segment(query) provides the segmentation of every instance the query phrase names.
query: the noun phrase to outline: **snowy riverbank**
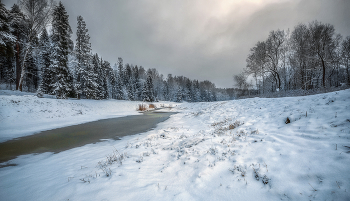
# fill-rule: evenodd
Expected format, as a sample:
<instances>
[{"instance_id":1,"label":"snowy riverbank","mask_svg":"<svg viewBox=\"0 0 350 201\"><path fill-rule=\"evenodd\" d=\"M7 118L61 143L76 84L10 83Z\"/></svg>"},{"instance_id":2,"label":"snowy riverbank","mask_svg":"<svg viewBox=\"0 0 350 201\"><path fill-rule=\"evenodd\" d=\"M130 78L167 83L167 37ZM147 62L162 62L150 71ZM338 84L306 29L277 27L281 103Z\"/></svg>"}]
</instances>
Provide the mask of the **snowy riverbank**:
<instances>
[{"instance_id":1,"label":"snowy riverbank","mask_svg":"<svg viewBox=\"0 0 350 201\"><path fill-rule=\"evenodd\" d=\"M22 156L9 162L19 165L0 169L0 197L8 200L182 200L350 200L350 89L337 92L301 97L267 99L259 98L232 101L208 103L185 103L175 108L180 112L164 122L159 124L156 129L139 135L125 137L118 141L110 140L73 149L56 154L49 153ZM44 109L59 108L63 111L58 114L73 119L77 110L82 110L84 115L99 113L108 116L113 103L106 101L106 106L91 110L93 102L89 103L74 100L69 104L60 105L62 100L39 99L39 103L27 96L26 104L20 112L18 116L37 114L47 114L42 112L27 112L32 105L44 103ZM17 103L12 106L1 108L2 116L16 113ZM17 101L17 96L0 96L2 105ZM292 122L285 125L287 116ZM125 109L131 104L125 101ZM135 108L137 102L131 102Z\"/></svg>"},{"instance_id":2,"label":"snowy riverbank","mask_svg":"<svg viewBox=\"0 0 350 201\"><path fill-rule=\"evenodd\" d=\"M120 100L85 100L87 99L78 100L74 99L64 100L55 99L54 96L44 96L47 98L38 98L35 94L30 93L6 90L0 90L0 142L23 136L30 135L41 131L89 122L103 119L133 115L137 115L141 114L137 111L138 105L143 102L134 101L136 102ZM161 102L156 104L156 105L160 106L160 104L169 105L173 105L169 102Z\"/></svg>"}]
</instances>

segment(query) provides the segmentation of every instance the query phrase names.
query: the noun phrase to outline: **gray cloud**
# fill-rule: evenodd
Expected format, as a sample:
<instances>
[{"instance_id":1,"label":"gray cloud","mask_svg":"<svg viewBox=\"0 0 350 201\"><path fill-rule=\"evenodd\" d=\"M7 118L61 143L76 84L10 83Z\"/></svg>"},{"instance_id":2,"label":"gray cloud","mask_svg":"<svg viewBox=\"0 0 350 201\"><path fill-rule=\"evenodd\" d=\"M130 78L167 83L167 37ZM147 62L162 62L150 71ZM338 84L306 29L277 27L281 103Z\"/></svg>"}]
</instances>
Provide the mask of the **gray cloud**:
<instances>
[{"instance_id":1,"label":"gray cloud","mask_svg":"<svg viewBox=\"0 0 350 201\"><path fill-rule=\"evenodd\" d=\"M164 1L156 0L138 1L132 0L128 1L104 0L62 0L70 16L70 22L74 31L76 27L76 17L82 14L88 26L93 50L105 59L114 64L120 56L126 62L143 66L147 68L156 68L165 75L169 73L186 76L192 79L202 80L207 79L213 82L219 87L233 87L232 75L241 72L246 65L245 60L250 48L258 41L265 40L270 30L281 29L291 29L300 22L307 23L313 20L317 20L334 25L337 32L345 36L350 36L350 15L350 0L294 0L242 1L192 0L188 1L170 0ZM10 6L14 0L4 0L5 5Z\"/></svg>"}]
</instances>

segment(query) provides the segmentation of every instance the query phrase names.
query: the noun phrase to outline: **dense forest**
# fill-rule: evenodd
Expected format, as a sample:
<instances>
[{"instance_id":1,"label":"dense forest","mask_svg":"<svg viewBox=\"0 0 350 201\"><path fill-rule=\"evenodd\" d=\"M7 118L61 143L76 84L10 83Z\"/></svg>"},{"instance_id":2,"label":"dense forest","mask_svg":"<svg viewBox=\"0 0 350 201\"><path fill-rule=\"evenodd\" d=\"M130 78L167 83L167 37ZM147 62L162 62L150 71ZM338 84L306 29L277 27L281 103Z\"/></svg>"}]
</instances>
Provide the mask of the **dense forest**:
<instances>
[{"instance_id":1,"label":"dense forest","mask_svg":"<svg viewBox=\"0 0 350 201\"><path fill-rule=\"evenodd\" d=\"M270 32L266 40L257 42L255 46L251 48L248 56L246 60L247 64L243 73L233 77L243 96L249 93L258 94L264 94L278 91L309 90L332 88L341 86L350 85L350 38L349 36L344 39L341 35L336 33L333 25L329 24L325 24L317 21L314 21L307 24L300 23L291 31L278 30Z\"/></svg>"},{"instance_id":2,"label":"dense forest","mask_svg":"<svg viewBox=\"0 0 350 201\"><path fill-rule=\"evenodd\" d=\"M82 16L77 16L77 28L75 44L71 38L73 33L68 20L69 16L62 2L57 3L49 0L21 0L18 5L14 4L9 11L0 1L0 66L0 85L4 88L38 93L38 97L44 94L54 95L58 98L101 99L136 100L151 102L161 100L182 102L212 101L232 99L233 93L232 89L219 89L209 81L190 80L186 77L169 75L165 77L154 68L145 69L141 66L124 63L122 58L118 58L118 63L113 66L92 50L87 26Z\"/></svg>"}]
</instances>

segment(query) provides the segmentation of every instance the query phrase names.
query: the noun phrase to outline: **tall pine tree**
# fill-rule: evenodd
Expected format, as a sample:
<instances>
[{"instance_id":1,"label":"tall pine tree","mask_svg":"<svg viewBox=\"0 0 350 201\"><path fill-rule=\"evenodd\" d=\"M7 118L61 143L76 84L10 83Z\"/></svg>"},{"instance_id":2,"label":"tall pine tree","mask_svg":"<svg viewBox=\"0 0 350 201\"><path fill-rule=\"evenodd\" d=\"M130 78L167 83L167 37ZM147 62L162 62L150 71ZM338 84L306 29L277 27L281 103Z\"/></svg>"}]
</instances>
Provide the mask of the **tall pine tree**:
<instances>
[{"instance_id":1,"label":"tall pine tree","mask_svg":"<svg viewBox=\"0 0 350 201\"><path fill-rule=\"evenodd\" d=\"M147 79L142 92L143 100L144 101L149 102L153 102L155 100L153 90L153 81L151 75L148 75Z\"/></svg>"},{"instance_id":2,"label":"tall pine tree","mask_svg":"<svg viewBox=\"0 0 350 201\"><path fill-rule=\"evenodd\" d=\"M74 52L77 60L76 79L77 83L76 84L77 95L79 99L81 96L85 97L87 92L92 90L93 86L90 82L94 79L88 75L93 76L92 73L87 73L88 69L90 70L92 56L91 51L90 37L88 33L88 29L86 28L86 24L82 16L78 16L77 19L77 31L76 36L77 34L75 50Z\"/></svg>"},{"instance_id":3,"label":"tall pine tree","mask_svg":"<svg viewBox=\"0 0 350 201\"><path fill-rule=\"evenodd\" d=\"M74 96L73 83L73 79L68 67L68 56L72 49L73 43L70 37L71 37L72 31L68 19L69 17L64 6L60 1L57 7L56 5L53 11L52 32L52 40L53 44L52 55L52 62L51 66L56 76L52 85L54 88L54 93L57 98L63 99Z\"/></svg>"},{"instance_id":4,"label":"tall pine tree","mask_svg":"<svg viewBox=\"0 0 350 201\"><path fill-rule=\"evenodd\" d=\"M7 10L2 2L0 2L0 80L3 80L8 83L12 83L13 78L14 74L13 71L12 58L14 54L13 48L12 46L16 39L15 38L12 34L12 28L10 25L10 14L8 10Z\"/></svg>"},{"instance_id":5,"label":"tall pine tree","mask_svg":"<svg viewBox=\"0 0 350 201\"><path fill-rule=\"evenodd\" d=\"M40 37L40 41L41 59L41 81L39 89L39 93L50 94L54 93L53 92L53 88L52 86L54 78L54 74L51 68L50 48L51 46L50 39L46 30L45 28L41 33Z\"/></svg>"}]
</instances>

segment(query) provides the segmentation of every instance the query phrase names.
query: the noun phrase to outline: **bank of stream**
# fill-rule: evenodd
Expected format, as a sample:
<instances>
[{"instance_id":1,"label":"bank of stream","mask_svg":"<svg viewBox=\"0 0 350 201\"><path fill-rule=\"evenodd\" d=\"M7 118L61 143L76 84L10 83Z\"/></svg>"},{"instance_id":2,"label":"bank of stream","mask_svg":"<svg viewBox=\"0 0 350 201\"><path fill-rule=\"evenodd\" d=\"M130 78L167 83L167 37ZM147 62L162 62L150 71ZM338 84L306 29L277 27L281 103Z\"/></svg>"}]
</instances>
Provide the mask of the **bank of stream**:
<instances>
[{"instance_id":1,"label":"bank of stream","mask_svg":"<svg viewBox=\"0 0 350 201\"><path fill-rule=\"evenodd\" d=\"M104 139L112 139L117 140L121 137L145 132L155 128L157 124L166 120L172 115L176 113L173 112L146 112L141 115L135 115L117 118L105 119L92 122L55 129L41 132L33 135L17 138L6 142L0 143L0 163L8 161L22 155L36 153L52 152L56 153L77 147L83 146L87 144L99 142ZM7 166L12 164L2 165Z\"/></svg>"}]
</instances>

